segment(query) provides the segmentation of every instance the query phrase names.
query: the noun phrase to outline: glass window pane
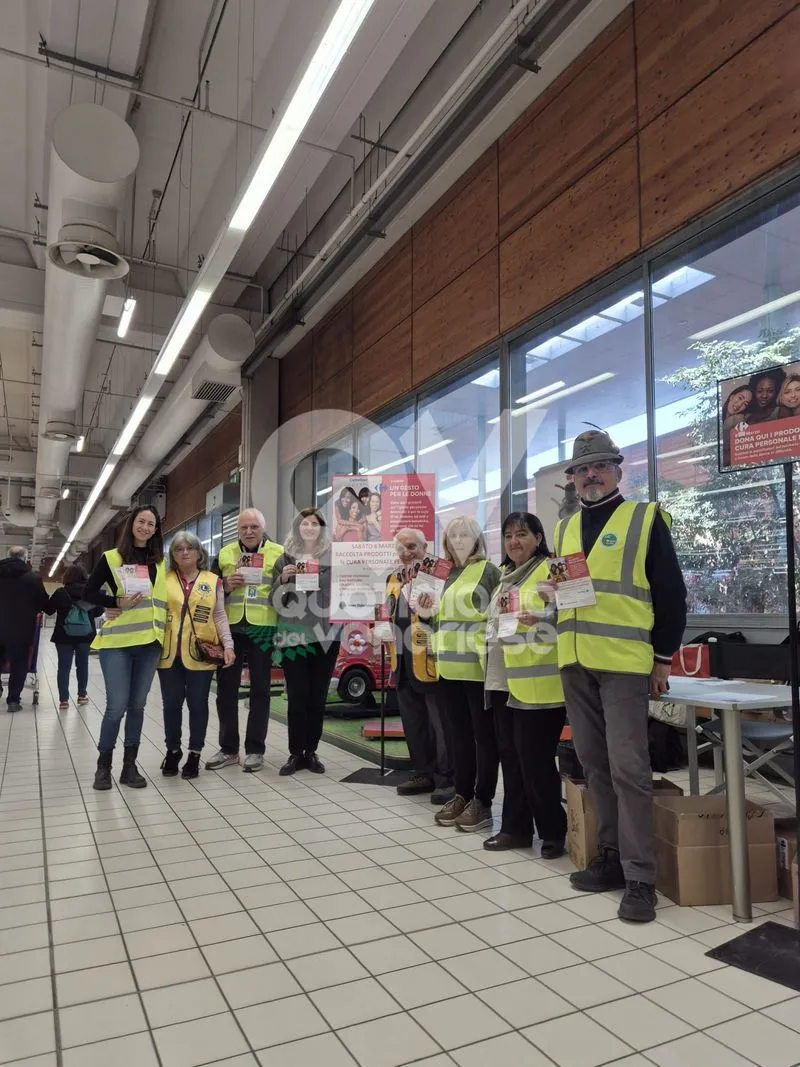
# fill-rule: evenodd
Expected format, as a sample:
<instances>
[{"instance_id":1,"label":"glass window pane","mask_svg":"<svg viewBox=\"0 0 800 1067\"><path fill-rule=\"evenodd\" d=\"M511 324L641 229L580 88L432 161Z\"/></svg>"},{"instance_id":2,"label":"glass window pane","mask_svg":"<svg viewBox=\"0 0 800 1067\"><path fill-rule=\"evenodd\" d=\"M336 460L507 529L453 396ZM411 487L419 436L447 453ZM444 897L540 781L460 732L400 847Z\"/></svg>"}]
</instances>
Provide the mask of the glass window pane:
<instances>
[{"instance_id":1,"label":"glass window pane","mask_svg":"<svg viewBox=\"0 0 800 1067\"><path fill-rule=\"evenodd\" d=\"M689 608L692 613L783 612L787 610L783 475L779 467L720 474L718 467L716 410L718 378L750 374L758 369L800 358L800 262L795 251L800 240L800 208L797 196L680 259L658 265L653 273L655 390L659 497L674 516L673 533L689 591Z\"/></svg>"},{"instance_id":2,"label":"glass window pane","mask_svg":"<svg viewBox=\"0 0 800 1067\"><path fill-rule=\"evenodd\" d=\"M452 382L432 396L420 401L418 417L418 446L417 473L436 473L437 545L440 546L441 532L456 514L474 517L486 534L489 554L494 559L500 558L500 535L502 478L500 452L500 416L499 359L495 357L456 382Z\"/></svg>"},{"instance_id":3,"label":"glass window pane","mask_svg":"<svg viewBox=\"0 0 800 1067\"><path fill-rule=\"evenodd\" d=\"M414 430L414 405L412 404L400 411L359 429L357 439L358 473L377 474L387 472L394 474L412 473L414 469L415 437Z\"/></svg>"},{"instance_id":4,"label":"glass window pane","mask_svg":"<svg viewBox=\"0 0 800 1067\"><path fill-rule=\"evenodd\" d=\"M315 453L315 504L330 522L330 511L333 475L354 473L353 435L351 431Z\"/></svg>"},{"instance_id":5,"label":"glass window pane","mask_svg":"<svg viewBox=\"0 0 800 1067\"><path fill-rule=\"evenodd\" d=\"M509 419L512 455L512 507L538 514L550 539L563 497L563 466L571 456L574 438L592 425L607 430L625 457L621 490L631 500L649 499L644 341L644 295L639 275L625 286L608 293L586 310L512 345L510 362L511 408Z\"/></svg>"}]
</instances>

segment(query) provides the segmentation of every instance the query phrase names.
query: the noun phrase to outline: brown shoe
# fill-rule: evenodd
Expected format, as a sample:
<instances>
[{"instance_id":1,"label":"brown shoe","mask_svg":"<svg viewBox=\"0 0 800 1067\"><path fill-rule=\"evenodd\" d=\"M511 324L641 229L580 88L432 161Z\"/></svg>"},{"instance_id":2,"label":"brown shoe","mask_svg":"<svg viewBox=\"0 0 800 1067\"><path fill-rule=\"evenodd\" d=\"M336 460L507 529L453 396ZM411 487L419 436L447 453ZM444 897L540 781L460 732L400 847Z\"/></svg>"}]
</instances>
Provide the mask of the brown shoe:
<instances>
[{"instance_id":1,"label":"brown shoe","mask_svg":"<svg viewBox=\"0 0 800 1067\"><path fill-rule=\"evenodd\" d=\"M485 805L475 796L455 821L455 825L459 830L467 832L475 832L492 827L493 823L491 807Z\"/></svg>"},{"instance_id":2,"label":"brown shoe","mask_svg":"<svg viewBox=\"0 0 800 1067\"><path fill-rule=\"evenodd\" d=\"M509 834L502 831L484 840L483 848L492 851L500 851L531 847L532 841L532 837L527 837Z\"/></svg>"},{"instance_id":3,"label":"brown shoe","mask_svg":"<svg viewBox=\"0 0 800 1067\"><path fill-rule=\"evenodd\" d=\"M396 787L397 793L402 796L407 796L428 793L432 793L435 788L435 784L429 776L425 775L414 775L405 782Z\"/></svg>"},{"instance_id":4,"label":"brown shoe","mask_svg":"<svg viewBox=\"0 0 800 1067\"><path fill-rule=\"evenodd\" d=\"M469 804L462 795L456 794L452 799L441 807L434 817L436 824L443 826L451 827Z\"/></svg>"}]
</instances>

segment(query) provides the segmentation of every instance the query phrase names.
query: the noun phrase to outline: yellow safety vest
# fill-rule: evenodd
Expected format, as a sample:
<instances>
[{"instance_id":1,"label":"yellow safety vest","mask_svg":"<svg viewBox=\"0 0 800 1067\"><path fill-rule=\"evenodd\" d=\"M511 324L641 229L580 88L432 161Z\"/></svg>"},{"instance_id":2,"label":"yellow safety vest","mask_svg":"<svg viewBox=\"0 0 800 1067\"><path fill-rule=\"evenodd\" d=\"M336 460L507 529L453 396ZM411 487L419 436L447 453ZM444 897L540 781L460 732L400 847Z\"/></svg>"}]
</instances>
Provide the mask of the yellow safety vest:
<instances>
[{"instance_id":1,"label":"yellow safety vest","mask_svg":"<svg viewBox=\"0 0 800 1067\"><path fill-rule=\"evenodd\" d=\"M277 614L270 601L273 577L273 566L283 551L283 547L267 539L260 547L252 551L263 554L263 583L258 586L237 586L226 598L226 613L231 624L239 623L243 618L252 625L261 627L277 625ZM236 573L239 558L243 553L238 541L222 547L218 557L218 563L224 578Z\"/></svg>"},{"instance_id":2,"label":"yellow safety vest","mask_svg":"<svg viewBox=\"0 0 800 1067\"><path fill-rule=\"evenodd\" d=\"M191 613L191 622L184 616L182 630L181 625L185 598L180 577L173 571L169 571L166 577L167 599L167 611L166 628L161 657L158 664L159 669L169 668L174 663L178 649L178 636L180 630L180 654L183 665L189 670L215 670L217 665L198 659L195 648L195 640L219 644L220 639L213 621L213 614L216 604L217 575L210 571L201 571L194 583L188 597L187 617Z\"/></svg>"},{"instance_id":3,"label":"yellow safety vest","mask_svg":"<svg viewBox=\"0 0 800 1067\"><path fill-rule=\"evenodd\" d=\"M437 679L436 662L431 643L431 627L412 612L410 619L412 665L414 676L419 682L432 682ZM386 592L386 600L391 620L394 625L398 600L404 586L395 575L391 575L387 581ZM397 672L398 658L395 642L389 644L390 654L390 665L393 673Z\"/></svg>"},{"instance_id":4,"label":"yellow safety vest","mask_svg":"<svg viewBox=\"0 0 800 1067\"><path fill-rule=\"evenodd\" d=\"M650 675L654 660L651 638L654 618L650 588L645 569L645 563L652 530L659 508L658 503L637 503L624 501L612 513L588 555L587 562L598 602L592 606L558 612L558 642L559 664L561 668L577 663L591 670L641 675ZM582 552L581 514L577 513L556 525L555 548L557 556ZM662 513L669 526L670 519L667 513Z\"/></svg>"},{"instance_id":5,"label":"yellow safety vest","mask_svg":"<svg viewBox=\"0 0 800 1067\"><path fill-rule=\"evenodd\" d=\"M543 621L530 627L519 624L516 636L502 640L503 657L510 694L520 702L538 707L561 707L565 702L559 671L556 628L551 624ZM543 559L519 588L520 602L520 611L530 613L542 619L548 607L537 590L537 583L549 579L547 560Z\"/></svg>"},{"instance_id":6,"label":"yellow safety vest","mask_svg":"<svg viewBox=\"0 0 800 1067\"><path fill-rule=\"evenodd\" d=\"M479 655L486 623L486 611L481 611L474 606L473 595L484 574L487 562L483 560L468 564L461 573L443 592L436 616L436 627L432 636L432 645L435 653L437 670L440 677L455 680L483 682L484 671Z\"/></svg>"},{"instance_id":7,"label":"yellow safety vest","mask_svg":"<svg viewBox=\"0 0 800 1067\"><path fill-rule=\"evenodd\" d=\"M156 564L156 579L150 595L143 598L136 607L125 609L115 619L105 619L92 645L92 649L122 648L163 642L166 622L167 597L164 560ZM113 549L103 553L113 577L114 587L108 594L121 597L125 594L116 569L124 565L119 550Z\"/></svg>"}]
</instances>

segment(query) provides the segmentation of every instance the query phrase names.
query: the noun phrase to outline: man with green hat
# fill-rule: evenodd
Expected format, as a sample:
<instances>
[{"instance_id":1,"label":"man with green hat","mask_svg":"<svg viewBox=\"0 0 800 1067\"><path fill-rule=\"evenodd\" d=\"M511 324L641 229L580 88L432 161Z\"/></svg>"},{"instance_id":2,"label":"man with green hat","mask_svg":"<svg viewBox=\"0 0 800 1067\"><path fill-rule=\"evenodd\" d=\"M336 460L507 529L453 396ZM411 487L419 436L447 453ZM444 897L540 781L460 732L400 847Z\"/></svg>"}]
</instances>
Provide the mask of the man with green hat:
<instances>
[{"instance_id":1,"label":"man with green hat","mask_svg":"<svg viewBox=\"0 0 800 1067\"><path fill-rule=\"evenodd\" d=\"M666 693L672 656L681 644L686 622L686 590L669 529L672 519L655 504L626 502L619 491L624 458L606 431L589 429L575 439L571 464L565 471L573 477L581 510L557 524L554 543L557 556L584 552L597 603L558 612L559 665L575 747L585 772L598 823L598 854L586 870L571 875L572 887L588 893L624 889L619 918L640 923L655 919L656 873L652 807L652 777L648 747L648 701Z\"/></svg>"}]
</instances>

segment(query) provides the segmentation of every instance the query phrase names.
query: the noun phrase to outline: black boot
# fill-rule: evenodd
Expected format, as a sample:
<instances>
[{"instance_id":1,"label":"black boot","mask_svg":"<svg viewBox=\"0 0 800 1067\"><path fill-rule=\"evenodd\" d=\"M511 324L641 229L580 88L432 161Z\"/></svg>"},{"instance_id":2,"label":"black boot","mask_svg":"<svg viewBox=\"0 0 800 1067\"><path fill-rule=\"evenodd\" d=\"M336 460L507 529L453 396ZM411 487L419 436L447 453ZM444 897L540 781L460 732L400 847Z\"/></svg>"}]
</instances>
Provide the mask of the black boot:
<instances>
[{"instance_id":1,"label":"black boot","mask_svg":"<svg viewBox=\"0 0 800 1067\"><path fill-rule=\"evenodd\" d=\"M139 772L136 765L136 758L138 754L139 745L124 746L124 758L122 771L119 782L133 788L143 788L147 786L147 781Z\"/></svg>"},{"instance_id":2,"label":"black boot","mask_svg":"<svg viewBox=\"0 0 800 1067\"><path fill-rule=\"evenodd\" d=\"M100 752L97 763L97 767L93 785L94 789L103 791L112 789L111 772L113 750Z\"/></svg>"},{"instance_id":3,"label":"black boot","mask_svg":"<svg viewBox=\"0 0 800 1067\"><path fill-rule=\"evenodd\" d=\"M302 755L290 754L290 755L285 764L280 768L279 773L280 776L287 776L294 775L296 771L304 767L304 760Z\"/></svg>"},{"instance_id":4,"label":"black boot","mask_svg":"<svg viewBox=\"0 0 800 1067\"><path fill-rule=\"evenodd\" d=\"M182 757L182 751L180 748L176 750L168 750L164 759L161 764L161 768L163 776L176 776L178 773L180 761Z\"/></svg>"}]
</instances>

